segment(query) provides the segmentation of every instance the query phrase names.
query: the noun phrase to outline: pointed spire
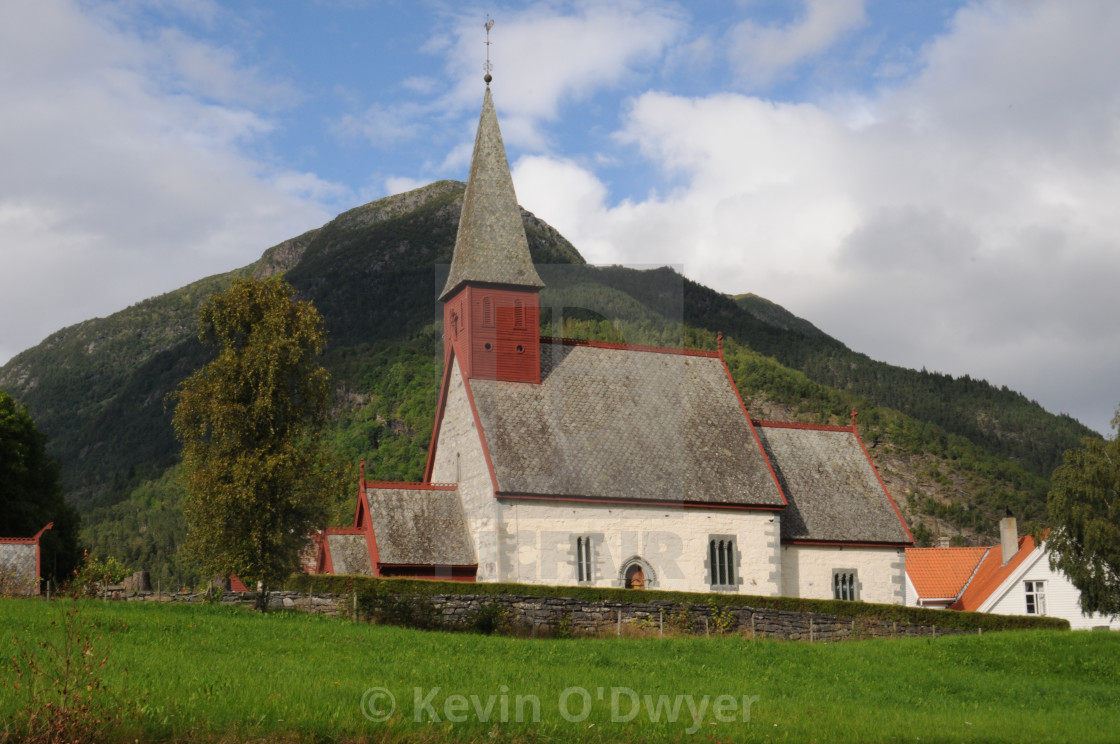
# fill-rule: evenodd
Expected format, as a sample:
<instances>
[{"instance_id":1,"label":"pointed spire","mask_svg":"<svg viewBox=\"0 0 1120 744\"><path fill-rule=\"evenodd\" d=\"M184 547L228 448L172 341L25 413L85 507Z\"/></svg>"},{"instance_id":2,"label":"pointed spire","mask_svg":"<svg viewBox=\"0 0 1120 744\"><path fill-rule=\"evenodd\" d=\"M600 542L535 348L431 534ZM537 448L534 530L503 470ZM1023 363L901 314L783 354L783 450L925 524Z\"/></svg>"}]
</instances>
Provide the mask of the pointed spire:
<instances>
[{"instance_id":1,"label":"pointed spire","mask_svg":"<svg viewBox=\"0 0 1120 744\"><path fill-rule=\"evenodd\" d=\"M537 288L545 286L533 265L490 90L487 86L482 109L449 277L439 299L445 300L464 283L475 282Z\"/></svg>"}]
</instances>

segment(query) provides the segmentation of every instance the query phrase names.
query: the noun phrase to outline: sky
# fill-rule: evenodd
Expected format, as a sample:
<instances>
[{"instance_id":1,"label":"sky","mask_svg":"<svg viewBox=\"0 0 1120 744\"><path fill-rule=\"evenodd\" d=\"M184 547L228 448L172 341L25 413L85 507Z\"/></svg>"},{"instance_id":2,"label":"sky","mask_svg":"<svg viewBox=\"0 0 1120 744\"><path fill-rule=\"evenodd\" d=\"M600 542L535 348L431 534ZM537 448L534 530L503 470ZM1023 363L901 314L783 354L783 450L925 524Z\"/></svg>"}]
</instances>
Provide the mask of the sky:
<instances>
[{"instance_id":1,"label":"sky","mask_svg":"<svg viewBox=\"0 0 1120 744\"><path fill-rule=\"evenodd\" d=\"M66 326L250 263L269 247L365 202L447 178L465 180L484 89L485 21L491 16L492 89L519 201L570 239L591 264L668 265L721 292L762 294L873 359L1006 385L1105 434L1120 400L1120 79L1120 4L1112 0L741 0L737 2L493 2L422 0L3 0L0 14L0 364Z\"/></svg>"}]
</instances>

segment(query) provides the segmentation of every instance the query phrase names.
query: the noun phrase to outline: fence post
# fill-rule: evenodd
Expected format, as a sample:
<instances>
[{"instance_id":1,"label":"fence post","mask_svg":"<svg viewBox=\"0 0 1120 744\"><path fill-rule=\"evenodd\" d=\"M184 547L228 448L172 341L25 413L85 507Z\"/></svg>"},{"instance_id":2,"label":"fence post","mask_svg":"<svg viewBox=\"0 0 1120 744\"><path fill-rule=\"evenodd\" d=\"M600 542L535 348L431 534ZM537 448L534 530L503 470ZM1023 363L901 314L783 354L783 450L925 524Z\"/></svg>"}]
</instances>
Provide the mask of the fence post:
<instances>
[{"instance_id":1,"label":"fence post","mask_svg":"<svg viewBox=\"0 0 1120 744\"><path fill-rule=\"evenodd\" d=\"M622 628L622 611L621 607L618 611L617 637L620 637Z\"/></svg>"},{"instance_id":2,"label":"fence post","mask_svg":"<svg viewBox=\"0 0 1120 744\"><path fill-rule=\"evenodd\" d=\"M659 638L663 638L664 622L664 613L663 609L659 609Z\"/></svg>"}]
</instances>

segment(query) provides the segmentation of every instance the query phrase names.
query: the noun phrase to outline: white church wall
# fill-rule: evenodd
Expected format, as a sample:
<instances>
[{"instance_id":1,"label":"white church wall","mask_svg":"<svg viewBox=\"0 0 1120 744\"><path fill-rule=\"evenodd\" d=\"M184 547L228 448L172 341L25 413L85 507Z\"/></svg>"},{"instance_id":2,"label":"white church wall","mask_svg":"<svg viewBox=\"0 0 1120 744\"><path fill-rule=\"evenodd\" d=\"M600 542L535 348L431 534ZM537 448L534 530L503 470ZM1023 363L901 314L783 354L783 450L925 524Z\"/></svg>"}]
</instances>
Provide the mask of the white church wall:
<instances>
[{"instance_id":1,"label":"white church wall","mask_svg":"<svg viewBox=\"0 0 1120 744\"><path fill-rule=\"evenodd\" d=\"M855 570L859 587L858 600L875 603L902 604L905 600L905 554L903 548L835 546L783 545L781 551L782 595L815 599L833 599L833 575L836 570Z\"/></svg>"},{"instance_id":2,"label":"white church wall","mask_svg":"<svg viewBox=\"0 0 1120 744\"><path fill-rule=\"evenodd\" d=\"M775 512L645 505L589 504L504 500L501 509L503 521L502 581L527 583L616 587L624 585L623 572L632 558L642 559L648 589L702 592L712 591L709 568L709 539L733 539L735 547L734 585L715 590L766 596L777 595L781 583L779 558L780 518ZM576 559L576 542L579 537L590 538L592 546L592 573L589 581L580 582Z\"/></svg>"},{"instance_id":3,"label":"white church wall","mask_svg":"<svg viewBox=\"0 0 1120 744\"><path fill-rule=\"evenodd\" d=\"M498 581L500 574L499 531L500 521L499 506L494 497L493 485L482 447L475 420L470 407L463 377L456 362L449 383L443 418L440 428L431 480L438 483L457 483L469 534L474 545L478 564L477 581Z\"/></svg>"}]
</instances>

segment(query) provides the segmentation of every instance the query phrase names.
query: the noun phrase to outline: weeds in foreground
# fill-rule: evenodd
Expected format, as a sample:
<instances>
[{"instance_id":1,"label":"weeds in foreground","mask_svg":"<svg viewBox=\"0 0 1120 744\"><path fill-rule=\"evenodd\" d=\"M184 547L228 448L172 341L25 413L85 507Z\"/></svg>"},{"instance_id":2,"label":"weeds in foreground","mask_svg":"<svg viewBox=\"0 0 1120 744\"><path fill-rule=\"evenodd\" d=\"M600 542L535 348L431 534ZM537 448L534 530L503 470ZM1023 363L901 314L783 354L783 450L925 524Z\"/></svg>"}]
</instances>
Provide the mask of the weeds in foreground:
<instances>
[{"instance_id":1,"label":"weeds in foreground","mask_svg":"<svg viewBox=\"0 0 1120 744\"><path fill-rule=\"evenodd\" d=\"M100 741L121 725L123 704L119 696L104 684L103 671L108 661L110 648L107 636L125 629L124 621L119 621L103 633L83 611L83 604L74 593L59 620L52 620L45 637L36 639L30 627L13 635L13 654L10 660L11 672L0 684L11 689L23 704L10 716L0 741L15 740L38 744L63 744Z\"/></svg>"}]
</instances>

